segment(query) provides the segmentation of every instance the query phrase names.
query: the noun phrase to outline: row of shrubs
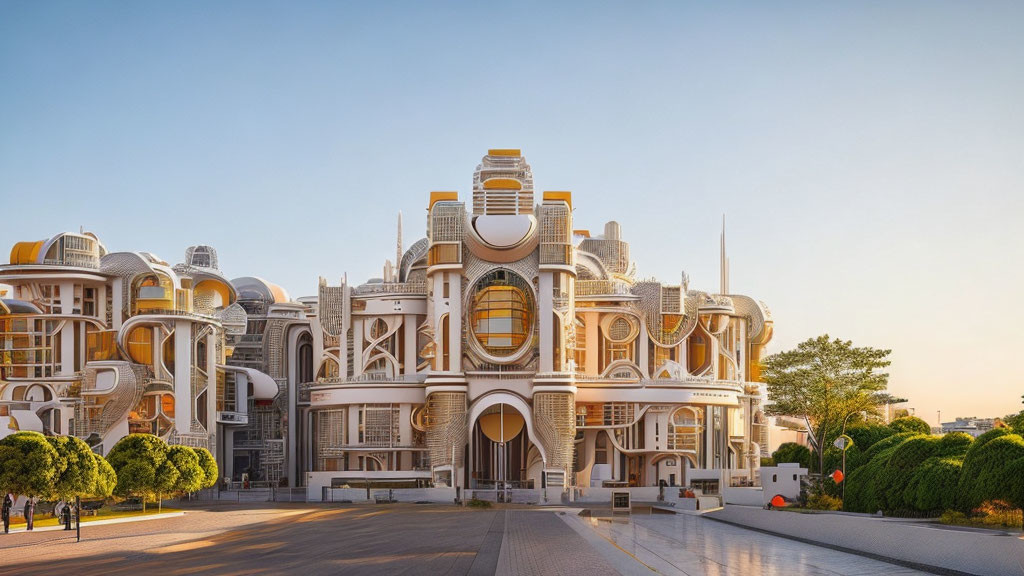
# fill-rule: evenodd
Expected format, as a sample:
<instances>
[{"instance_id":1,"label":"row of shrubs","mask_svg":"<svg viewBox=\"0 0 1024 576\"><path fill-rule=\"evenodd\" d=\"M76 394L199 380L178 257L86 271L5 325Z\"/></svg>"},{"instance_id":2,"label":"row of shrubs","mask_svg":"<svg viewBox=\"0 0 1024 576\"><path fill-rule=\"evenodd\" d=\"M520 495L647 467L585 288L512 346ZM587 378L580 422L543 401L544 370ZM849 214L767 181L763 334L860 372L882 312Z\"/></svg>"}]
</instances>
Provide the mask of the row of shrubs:
<instances>
[{"instance_id":1,"label":"row of shrubs","mask_svg":"<svg viewBox=\"0 0 1024 576\"><path fill-rule=\"evenodd\" d=\"M896 420L888 426L860 422L846 430L854 443L847 453L844 510L873 513L878 511L898 515L935 515L948 510L969 514L986 506L996 505L1017 509L1024 508L1024 438L1009 428L996 428L975 439L964 433L949 433L941 436L931 435L927 423L915 416ZM789 443L781 446L772 456L774 462L797 462L810 468L817 458L805 447ZM842 452L831 446L825 453L825 473L841 468ZM842 493L842 485L825 481L825 495L836 497Z\"/></svg>"}]
</instances>

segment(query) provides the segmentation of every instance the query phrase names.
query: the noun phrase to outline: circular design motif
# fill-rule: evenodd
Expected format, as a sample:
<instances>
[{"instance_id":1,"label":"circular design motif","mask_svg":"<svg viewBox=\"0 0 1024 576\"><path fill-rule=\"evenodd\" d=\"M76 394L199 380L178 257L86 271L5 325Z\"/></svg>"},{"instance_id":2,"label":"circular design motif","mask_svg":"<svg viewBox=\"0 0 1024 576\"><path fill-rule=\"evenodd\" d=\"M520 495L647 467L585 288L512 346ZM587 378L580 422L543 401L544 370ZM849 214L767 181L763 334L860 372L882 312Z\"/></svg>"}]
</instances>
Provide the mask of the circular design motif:
<instances>
[{"instance_id":1,"label":"circular design motif","mask_svg":"<svg viewBox=\"0 0 1024 576\"><path fill-rule=\"evenodd\" d=\"M470 313L470 329L475 340L486 353L497 358L509 358L515 356L530 343L533 332L535 317L535 307L533 295L528 282L520 276L508 270L498 269L487 273L474 285Z\"/></svg>"},{"instance_id":2,"label":"circular design motif","mask_svg":"<svg viewBox=\"0 0 1024 576\"><path fill-rule=\"evenodd\" d=\"M611 324L609 332L609 338L614 341L619 342L626 340L630 335L632 331L630 323L625 318L619 317L614 320Z\"/></svg>"}]
</instances>

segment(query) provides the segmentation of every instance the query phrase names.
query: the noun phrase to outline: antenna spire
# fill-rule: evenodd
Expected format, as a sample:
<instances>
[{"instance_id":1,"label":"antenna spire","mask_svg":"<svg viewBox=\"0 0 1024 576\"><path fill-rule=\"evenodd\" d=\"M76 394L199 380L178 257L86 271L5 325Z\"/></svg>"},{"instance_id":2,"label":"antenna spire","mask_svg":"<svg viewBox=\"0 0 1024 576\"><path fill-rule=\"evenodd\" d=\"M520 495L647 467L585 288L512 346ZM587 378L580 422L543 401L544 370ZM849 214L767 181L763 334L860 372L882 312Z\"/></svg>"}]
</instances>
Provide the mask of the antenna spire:
<instances>
[{"instance_id":1,"label":"antenna spire","mask_svg":"<svg viewBox=\"0 0 1024 576\"><path fill-rule=\"evenodd\" d=\"M397 244L395 265L400 268L404 250L403 249L403 239L402 234L403 230L402 213L403 212L399 211L397 221Z\"/></svg>"},{"instance_id":2,"label":"antenna spire","mask_svg":"<svg viewBox=\"0 0 1024 576\"><path fill-rule=\"evenodd\" d=\"M725 215L723 212L722 223L722 228L720 240L720 294L729 294L729 262L726 250L726 222Z\"/></svg>"}]
</instances>

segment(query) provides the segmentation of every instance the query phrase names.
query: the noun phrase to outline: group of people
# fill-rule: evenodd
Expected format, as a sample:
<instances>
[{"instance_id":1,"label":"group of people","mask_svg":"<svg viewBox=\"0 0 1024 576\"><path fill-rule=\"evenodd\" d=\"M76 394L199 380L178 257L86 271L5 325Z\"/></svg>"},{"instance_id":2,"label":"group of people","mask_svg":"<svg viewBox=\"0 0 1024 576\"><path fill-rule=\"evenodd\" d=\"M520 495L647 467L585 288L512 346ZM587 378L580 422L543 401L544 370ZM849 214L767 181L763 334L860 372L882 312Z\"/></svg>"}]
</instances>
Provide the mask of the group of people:
<instances>
[{"instance_id":1,"label":"group of people","mask_svg":"<svg viewBox=\"0 0 1024 576\"><path fill-rule=\"evenodd\" d=\"M59 518L65 530L72 530L71 524L75 506L60 500L54 508L54 515ZM9 533L10 522L15 503L14 495L8 492L4 496L1 509L4 533ZM33 497L28 497L26 500L23 513L26 521L26 530L29 531L33 530L34 524L34 517L35 507L38 500Z\"/></svg>"}]
</instances>

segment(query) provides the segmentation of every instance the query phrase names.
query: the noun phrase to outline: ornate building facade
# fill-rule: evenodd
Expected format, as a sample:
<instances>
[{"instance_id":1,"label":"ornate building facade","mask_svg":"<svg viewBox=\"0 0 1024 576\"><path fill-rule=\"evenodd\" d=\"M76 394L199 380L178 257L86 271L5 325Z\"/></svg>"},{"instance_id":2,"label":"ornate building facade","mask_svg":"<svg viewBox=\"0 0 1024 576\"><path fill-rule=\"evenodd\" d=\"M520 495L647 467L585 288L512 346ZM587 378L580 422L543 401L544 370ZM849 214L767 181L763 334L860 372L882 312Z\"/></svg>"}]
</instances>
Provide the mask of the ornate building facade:
<instances>
[{"instance_id":1,"label":"ornate building facade","mask_svg":"<svg viewBox=\"0 0 1024 576\"><path fill-rule=\"evenodd\" d=\"M490 150L474 171L471 197L462 200L456 192L432 192L427 203L426 235L406 249L401 240L382 277L357 285L320 283L318 295L293 301L281 288L255 277L224 280L211 247L190 247L184 263L173 268L149 253L108 253L90 234L64 234L43 242L16 244L9 265L0 267L0 282L14 287L0 311L0 428L78 434L102 451L129 431L149 431L175 442L203 444L215 452L225 475L237 479L244 472L268 482L309 487L312 498L324 487L376 482L392 487L455 486L465 490L684 485L708 481L755 484L760 459L768 447L757 364L773 332L767 307L748 296L729 294L726 266L718 295L690 289L685 275L677 285L639 279L618 223L608 222L600 235L573 227L573 194L561 191L534 194L532 170L518 150Z\"/></svg>"}]
</instances>

